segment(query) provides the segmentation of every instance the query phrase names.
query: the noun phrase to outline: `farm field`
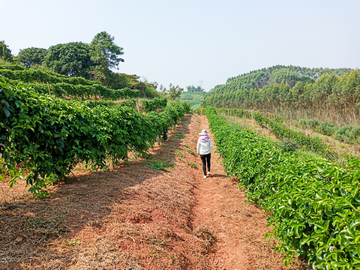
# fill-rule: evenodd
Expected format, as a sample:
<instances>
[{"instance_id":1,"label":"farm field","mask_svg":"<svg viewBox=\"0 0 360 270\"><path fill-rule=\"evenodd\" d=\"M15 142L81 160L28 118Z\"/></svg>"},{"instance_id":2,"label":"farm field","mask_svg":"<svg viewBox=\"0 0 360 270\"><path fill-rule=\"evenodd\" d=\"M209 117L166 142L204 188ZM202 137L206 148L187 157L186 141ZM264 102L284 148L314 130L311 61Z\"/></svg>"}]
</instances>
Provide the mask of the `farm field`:
<instances>
[{"instance_id":1,"label":"farm field","mask_svg":"<svg viewBox=\"0 0 360 270\"><path fill-rule=\"evenodd\" d=\"M347 156L340 165L337 153L317 138L313 138L292 130L281 124L257 113L251 113L240 110L217 109L213 107L207 107L205 111L215 136L215 141L220 152L224 159L223 164L228 175L237 176L240 180L239 186L243 188L251 201L256 203L264 210L269 213L268 224L274 226L274 230L267 237L279 239L276 249L290 256L303 256L314 269L356 269L359 263L358 246L359 232L357 228L359 217L358 211L359 203L358 191L359 167L359 158L355 156ZM217 113L226 111L247 118L252 117L260 127L270 129L269 138L265 136L259 136L259 130L244 128ZM250 126L248 121L243 121L244 126ZM274 140L273 134L282 141Z\"/></svg>"},{"instance_id":2,"label":"farm field","mask_svg":"<svg viewBox=\"0 0 360 270\"><path fill-rule=\"evenodd\" d=\"M212 165L212 177L203 180L199 157L193 156L199 131L204 128L208 129L208 123L205 116L187 115L179 126L170 133L168 141L154 147L151 151L152 156L148 159L133 159L110 170L91 172L79 168L72 173L67 181L48 188L51 193L45 200L34 199L24 186L22 182L10 189L6 182L1 182L1 215L0 230L6 232L0 239L1 269L8 269L196 269L307 269L307 265L297 259L288 268L282 263L283 256L270 249L275 243L267 243L263 235L270 229L266 227L267 215L252 204L245 204L246 195L237 186L233 179L226 176L220 164L219 154L213 152Z\"/></svg>"},{"instance_id":3,"label":"farm field","mask_svg":"<svg viewBox=\"0 0 360 270\"><path fill-rule=\"evenodd\" d=\"M330 149L336 153L340 156L349 154L351 155L360 157L360 144L356 143L348 143L337 140L334 136L323 134L306 126L302 126L299 121L287 119L288 118L283 117L281 122L285 127L294 132L298 132L310 138L315 139L321 140ZM256 120L252 116L246 117L240 117L229 115L229 109L222 109L219 113L224 119L231 124L238 125L246 129L255 130L253 131L259 132L260 135L269 136L276 140L281 141L280 139L276 137L269 126L262 128Z\"/></svg>"},{"instance_id":4,"label":"farm field","mask_svg":"<svg viewBox=\"0 0 360 270\"><path fill-rule=\"evenodd\" d=\"M197 3L170 2L166 3L124 1L87 5L58 2L54 5L0 0L4 21L11 22L11 27L5 27L0 40L0 270L157 270L164 269L198 270L360 270L360 69L356 60L360 57L354 27L360 23L355 11L360 9L360 1L344 4L334 1L325 5L297 2L252 4L242 1ZM203 163L211 158L211 169Z\"/></svg>"}]
</instances>

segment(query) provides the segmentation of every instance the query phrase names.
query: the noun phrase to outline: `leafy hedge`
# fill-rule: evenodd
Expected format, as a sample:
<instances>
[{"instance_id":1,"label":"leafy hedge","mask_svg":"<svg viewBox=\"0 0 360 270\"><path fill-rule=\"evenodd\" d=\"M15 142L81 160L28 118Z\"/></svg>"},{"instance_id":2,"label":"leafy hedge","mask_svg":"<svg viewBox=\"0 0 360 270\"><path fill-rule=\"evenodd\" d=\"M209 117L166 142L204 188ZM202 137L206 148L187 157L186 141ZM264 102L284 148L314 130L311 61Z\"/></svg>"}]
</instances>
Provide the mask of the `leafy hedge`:
<instances>
[{"instance_id":1,"label":"leafy hedge","mask_svg":"<svg viewBox=\"0 0 360 270\"><path fill-rule=\"evenodd\" d=\"M270 119L270 118L262 116L260 113L253 112L249 112L245 110L239 109L226 109L222 108L217 110L223 113L227 113L233 116L240 117L253 118L261 127L266 128L270 128L274 133L274 135L282 139L290 140L295 141L298 145L307 150L312 151L331 159L335 159L337 156L337 154L329 150L327 145L318 138L309 137L300 132L287 128L284 124L280 123L283 122L283 118L281 117L276 118L276 121Z\"/></svg>"},{"instance_id":2,"label":"leafy hedge","mask_svg":"<svg viewBox=\"0 0 360 270\"><path fill-rule=\"evenodd\" d=\"M89 108L93 108L97 106L101 106L112 107L117 106L117 103L113 102L115 101L107 100L86 100L88 101L84 101L84 105L85 103Z\"/></svg>"},{"instance_id":3,"label":"leafy hedge","mask_svg":"<svg viewBox=\"0 0 360 270\"><path fill-rule=\"evenodd\" d=\"M360 126L347 125L338 129L336 134L335 139L349 143L354 144L359 143L360 133Z\"/></svg>"},{"instance_id":4,"label":"leafy hedge","mask_svg":"<svg viewBox=\"0 0 360 270\"><path fill-rule=\"evenodd\" d=\"M6 65L0 65L0 69L15 70L25 70L25 68L19 65L15 65L10 64Z\"/></svg>"},{"instance_id":5,"label":"leafy hedge","mask_svg":"<svg viewBox=\"0 0 360 270\"><path fill-rule=\"evenodd\" d=\"M133 108L136 108L136 100L134 99L129 99L124 101L123 100L120 104L121 106L125 106Z\"/></svg>"},{"instance_id":6,"label":"leafy hedge","mask_svg":"<svg viewBox=\"0 0 360 270\"><path fill-rule=\"evenodd\" d=\"M256 120L260 126L265 127L269 126L274 133L274 135L280 138L284 139L288 139L296 141L299 145L308 150L313 151L322 155L329 158L336 158L336 154L327 149L329 147L324 143L323 143L321 139L317 138L309 137L300 132L292 130L293 129L288 128L283 124L273 121L266 117L264 117L258 113L253 113L254 120Z\"/></svg>"},{"instance_id":7,"label":"leafy hedge","mask_svg":"<svg viewBox=\"0 0 360 270\"><path fill-rule=\"evenodd\" d=\"M360 269L360 198L359 185L360 173L359 168L360 164L359 160L354 160L351 164L351 169L347 170L325 159L301 155L299 152L293 152L285 153L268 138L262 137L250 131L233 128L217 115L216 109L212 107L207 107L206 112L217 146L223 158L226 172L230 175L239 177L241 182L238 186L245 188L249 199L255 201L266 211L271 211L267 223L274 226L273 232L269 233L267 237L275 237L280 240L276 248L277 251L282 252L287 256L284 262L289 263L292 256L303 256L314 269Z\"/></svg>"},{"instance_id":8,"label":"leafy hedge","mask_svg":"<svg viewBox=\"0 0 360 270\"><path fill-rule=\"evenodd\" d=\"M156 111L156 110L165 108L167 105L167 99L163 97L164 98L156 98L149 100L143 99L141 100L142 108L143 106L145 112Z\"/></svg>"},{"instance_id":9,"label":"leafy hedge","mask_svg":"<svg viewBox=\"0 0 360 270\"><path fill-rule=\"evenodd\" d=\"M51 84L56 83L64 83L76 85L93 85L98 84L100 82L87 80L81 77L71 77L63 75L58 74L53 72L37 70L33 69L17 69L16 70L14 66L12 69L0 69L0 75L12 80L17 80L26 83L47 83ZM7 68L9 66L3 66Z\"/></svg>"},{"instance_id":10,"label":"leafy hedge","mask_svg":"<svg viewBox=\"0 0 360 270\"><path fill-rule=\"evenodd\" d=\"M20 175L23 168L30 173L25 181L31 186L30 190L38 196L43 196L47 193L40 189L51 183L50 177L62 178L67 174L81 161L91 164L93 168L104 168L106 158L110 157L115 164L126 157L128 151L138 152L141 156L156 142L159 137L166 139L169 128L177 123L190 108L190 104L178 103L171 107L166 107L163 113L152 112L147 115L142 114L131 108L124 106L96 106L92 108L80 102L63 100L49 95L45 96L28 89L26 84L16 86L0 82L0 154L5 161L1 166L3 172L10 173L13 177L9 184L12 185Z\"/></svg>"},{"instance_id":11,"label":"leafy hedge","mask_svg":"<svg viewBox=\"0 0 360 270\"><path fill-rule=\"evenodd\" d=\"M129 88L120 89L116 90L111 89L100 84L86 85L78 84L71 84L62 82L60 83L53 83L49 84L43 83L40 84L36 83L29 84L28 88L30 87L39 93L46 94L53 94L59 97L64 97L66 96L70 97L83 99L84 98L88 98L96 96L100 96L101 98L110 99L114 100L124 98L135 98L140 97L141 93L139 90L133 90ZM0 75L0 80L5 81L11 84L23 84L23 82L18 80L12 80L7 78Z\"/></svg>"},{"instance_id":12,"label":"leafy hedge","mask_svg":"<svg viewBox=\"0 0 360 270\"><path fill-rule=\"evenodd\" d=\"M347 125L340 128L332 123L320 121L316 119L310 119L302 118L304 119L299 119L299 121L300 125L304 128L310 128L315 131L323 134L328 136L335 135L335 139L346 142L347 143L354 144L359 143L360 133L360 126L351 125Z\"/></svg>"}]
</instances>

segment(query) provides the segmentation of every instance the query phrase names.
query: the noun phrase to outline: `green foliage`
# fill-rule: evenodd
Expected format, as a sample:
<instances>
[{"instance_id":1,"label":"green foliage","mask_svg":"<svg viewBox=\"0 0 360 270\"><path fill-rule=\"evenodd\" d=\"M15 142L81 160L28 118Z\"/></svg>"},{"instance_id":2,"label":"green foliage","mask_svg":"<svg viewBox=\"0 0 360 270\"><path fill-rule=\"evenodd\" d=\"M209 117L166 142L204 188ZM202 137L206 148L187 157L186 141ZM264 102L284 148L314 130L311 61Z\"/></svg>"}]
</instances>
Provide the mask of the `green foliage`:
<instances>
[{"instance_id":1,"label":"green foliage","mask_svg":"<svg viewBox=\"0 0 360 270\"><path fill-rule=\"evenodd\" d=\"M184 153L178 150L175 151L176 155L178 155L180 157L184 158L185 157Z\"/></svg>"},{"instance_id":2,"label":"green foliage","mask_svg":"<svg viewBox=\"0 0 360 270\"><path fill-rule=\"evenodd\" d=\"M139 97L141 93L139 90L133 90L127 87L126 88L114 90L101 85L97 82L90 81L80 77L70 77L57 74L52 72L30 69L22 69L24 68L17 69L21 66L0 66L0 75L4 76L10 84L27 83L31 83L31 87L39 93L48 94L50 93L60 97L66 96L76 98L87 98L97 96L108 99L133 98Z\"/></svg>"},{"instance_id":3,"label":"green foliage","mask_svg":"<svg viewBox=\"0 0 360 270\"><path fill-rule=\"evenodd\" d=\"M178 86L172 85L170 82L169 89L166 88L161 85L159 90L162 94L167 95L170 100L175 100L179 99L184 89Z\"/></svg>"},{"instance_id":4,"label":"green foliage","mask_svg":"<svg viewBox=\"0 0 360 270\"><path fill-rule=\"evenodd\" d=\"M317 132L321 133L328 136L335 135L335 139L348 143L353 144L359 143L360 133L360 126L348 125L341 127L340 128L332 123L327 122L319 121L316 119L300 119L299 122L303 128L310 128Z\"/></svg>"},{"instance_id":5,"label":"green foliage","mask_svg":"<svg viewBox=\"0 0 360 270\"><path fill-rule=\"evenodd\" d=\"M253 118L261 127L266 128L270 128L274 133L274 135L282 139L292 141L307 150L313 151L326 157L331 158L335 158L336 154L332 152L327 149L327 145L322 142L319 138L315 138L309 137L300 132L291 129L282 124L283 118L273 117L277 120L275 121L263 116L259 113L251 113L247 111L243 110L235 109L227 109L223 108L221 109L216 109L220 112L234 116L240 117Z\"/></svg>"},{"instance_id":6,"label":"green foliage","mask_svg":"<svg viewBox=\"0 0 360 270\"><path fill-rule=\"evenodd\" d=\"M108 69L116 68L120 62L124 62L124 59L118 57L123 54L123 48L117 46L114 42L114 38L106 32L104 31L97 34L93 39L90 45L91 60L95 62Z\"/></svg>"},{"instance_id":7,"label":"green foliage","mask_svg":"<svg viewBox=\"0 0 360 270\"><path fill-rule=\"evenodd\" d=\"M252 113L241 109L240 110L238 109L225 109L225 111L222 111L229 115L238 117L243 118L241 117L250 118L252 117Z\"/></svg>"},{"instance_id":8,"label":"green foliage","mask_svg":"<svg viewBox=\"0 0 360 270\"><path fill-rule=\"evenodd\" d=\"M120 105L122 106L126 106L132 108L134 108L135 110L136 106L136 100L134 99L127 99L129 100L122 101Z\"/></svg>"},{"instance_id":9,"label":"green foliage","mask_svg":"<svg viewBox=\"0 0 360 270\"><path fill-rule=\"evenodd\" d=\"M113 107L117 105L114 101L108 100L88 100L83 103L86 104L89 108L93 108L99 106ZM122 106L122 103L121 104Z\"/></svg>"},{"instance_id":10,"label":"green foliage","mask_svg":"<svg viewBox=\"0 0 360 270\"><path fill-rule=\"evenodd\" d=\"M286 263L290 262L292 256L302 256L315 269L357 269L360 262L360 231L358 227L360 223L360 189L359 185L360 173L359 169L360 159L354 159L347 170L322 158L302 155L298 151L285 153L268 138L259 135L247 130L237 130L227 125L225 121L218 116L215 109L207 106L206 112L218 151L222 154L226 172L232 176L238 176L241 182L239 186L245 189L250 201L255 201L266 211L271 213L267 221L269 226L274 226L274 230L268 234L269 238L273 237L279 239L276 250L283 253L287 256Z\"/></svg>"},{"instance_id":11,"label":"green foliage","mask_svg":"<svg viewBox=\"0 0 360 270\"><path fill-rule=\"evenodd\" d=\"M81 243L80 239L78 238L74 239L76 240L71 240L64 242L68 245L71 246L75 246Z\"/></svg>"},{"instance_id":12,"label":"green foliage","mask_svg":"<svg viewBox=\"0 0 360 270\"><path fill-rule=\"evenodd\" d=\"M160 97L160 95L156 90L158 84L139 81L139 77L135 75L118 74L111 71L112 68L116 68L120 62L125 62L119 56L123 54L123 49L114 43L114 38L105 32L100 32L94 38L90 44L79 42L74 42L63 44L59 44L52 46L47 50L38 48L28 48L20 51L18 57L20 62L28 68L37 66L41 64L41 67L46 67L56 73L73 77L82 77L88 79L95 80L94 84L101 84L106 87L114 89L132 89L136 92L140 91L139 95L148 98ZM30 78L13 78L18 76L11 76L11 74L2 74L6 77L15 80L19 80L23 82L35 82L62 83L60 82L70 83L67 81L50 79L42 76L36 76L35 80L26 80Z\"/></svg>"},{"instance_id":13,"label":"green foliage","mask_svg":"<svg viewBox=\"0 0 360 270\"><path fill-rule=\"evenodd\" d=\"M204 92L204 88L203 88L200 86L195 87L195 86L192 85L190 86L185 87L187 88L187 92L190 93L200 92Z\"/></svg>"},{"instance_id":14,"label":"green foliage","mask_svg":"<svg viewBox=\"0 0 360 270\"><path fill-rule=\"evenodd\" d=\"M4 68L0 68L0 75L12 80L17 80L24 83L62 83L88 85L94 85L100 83L88 80L81 77L71 77L58 74L53 72L37 70L33 69L25 69L20 66L13 66L8 69L8 66L1 66Z\"/></svg>"},{"instance_id":15,"label":"green foliage","mask_svg":"<svg viewBox=\"0 0 360 270\"><path fill-rule=\"evenodd\" d=\"M179 133L175 133L176 137L179 139L183 139L187 136L185 135L180 132Z\"/></svg>"},{"instance_id":16,"label":"green foliage","mask_svg":"<svg viewBox=\"0 0 360 270\"><path fill-rule=\"evenodd\" d=\"M114 37L103 31L96 35L90 44L79 42L73 42L51 46L48 50L37 48L29 48L21 50L18 56L18 61L27 67L42 69L36 71L46 71L43 69L48 69L52 71L44 77L37 74L30 81L28 74L25 76L13 76L10 74L1 74L11 80L18 80L22 82L40 83L67 83L74 84L74 83L57 78L49 78L49 75L60 74L75 77L81 77L95 81L93 84L100 84L105 87L116 90L121 89L130 89L139 94L131 95L131 97L139 97L150 98L161 97L160 93L156 91L157 87L156 81L152 83L140 81L140 76L115 73L111 69L116 68L120 62L125 62L119 56L123 54L123 49L114 43ZM10 51L4 42L0 42L0 65L5 65L3 61L7 60L12 61L12 56ZM113 98L117 96L121 98L128 96L123 94L119 95L115 94L105 98ZM25 69L13 69L10 65L7 70L18 70L22 71ZM2 58L2 52L11 57ZM175 98L178 90L175 86ZM80 83L75 84L89 84L84 82ZM174 98L173 94L170 98Z\"/></svg>"},{"instance_id":17,"label":"green foliage","mask_svg":"<svg viewBox=\"0 0 360 270\"><path fill-rule=\"evenodd\" d=\"M21 63L23 65L28 68L29 68L33 65L41 65L43 62L48 52L46 49L40 48L36 48L32 47L30 48L24 49L19 52L18 56L17 56Z\"/></svg>"},{"instance_id":18,"label":"green foliage","mask_svg":"<svg viewBox=\"0 0 360 270\"><path fill-rule=\"evenodd\" d=\"M279 146L280 146L280 147L283 151L284 152L292 152L297 150L298 146L295 141L291 140L285 140L281 142Z\"/></svg>"},{"instance_id":19,"label":"green foliage","mask_svg":"<svg viewBox=\"0 0 360 270\"><path fill-rule=\"evenodd\" d=\"M314 130L318 128L320 124L320 121L316 119L312 119L302 118L303 119L299 119L299 121L300 125L304 128L309 128L314 129Z\"/></svg>"},{"instance_id":20,"label":"green foliage","mask_svg":"<svg viewBox=\"0 0 360 270\"><path fill-rule=\"evenodd\" d=\"M343 75L341 77L334 74L324 74L312 83L299 81L293 86L285 82L269 84L267 80L259 87L247 87L248 79L243 78L239 85L236 84L237 80L232 80L227 84L221 87L216 88L205 96L201 104L204 108L208 105L215 106L219 108L223 107L270 112L281 115L294 118L315 117L321 120L334 119L339 122L346 122L350 121L355 122L360 118L360 112L357 106L360 100L360 77L359 70L352 70L339 70L338 73ZM264 73L263 76L269 76Z\"/></svg>"},{"instance_id":21,"label":"green foliage","mask_svg":"<svg viewBox=\"0 0 360 270\"><path fill-rule=\"evenodd\" d=\"M44 65L48 66L55 72L64 75L75 77L79 77L90 78L89 71L91 67L97 64L91 58L90 52L90 48L88 44L80 42L70 42L72 43L60 44L56 45L49 48L44 60Z\"/></svg>"},{"instance_id":22,"label":"green foliage","mask_svg":"<svg viewBox=\"0 0 360 270\"><path fill-rule=\"evenodd\" d=\"M11 62L13 61L13 57L11 53L11 51L8 46L8 45L5 44L5 41L0 41L0 59Z\"/></svg>"},{"instance_id":23,"label":"green foliage","mask_svg":"<svg viewBox=\"0 0 360 270\"><path fill-rule=\"evenodd\" d=\"M182 93L184 89L179 87L177 84L177 86L170 84L169 89L169 99L172 100L176 100L180 98L181 94Z\"/></svg>"},{"instance_id":24,"label":"green foliage","mask_svg":"<svg viewBox=\"0 0 360 270\"><path fill-rule=\"evenodd\" d=\"M195 152L194 151L190 149L186 149L187 152L195 156L196 156Z\"/></svg>"},{"instance_id":25,"label":"green foliage","mask_svg":"<svg viewBox=\"0 0 360 270\"><path fill-rule=\"evenodd\" d=\"M204 113L204 108L202 107L197 108L195 109L195 113L199 115L203 115Z\"/></svg>"},{"instance_id":26,"label":"green foliage","mask_svg":"<svg viewBox=\"0 0 360 270\"><path fill-rule=\"evenodd\" d=\"M302 82L303 84L310 83L324 74L330 74L334 73L338 75L342 75L351 71L351 69L333 69L313 68L313 69L295 66L286 66L278 65L273 67L265 68L258 70L252 71L246 74L244 74L234 77L228 79L225 85L219 85L214 88L212 92L217 93L223 93L225 92L249 89L260 89L271 84L280 84L283 82L290 85L292 87L298 82Z\"/></svg>"},{"instance_id":27,"label":"green foliage","mask_svg":"<svg viewBox=\"0 0 360 270\"><path fill-rule=\"evenodd\" d=\"M333 123L322 121L319 126L317 130L318 131L323 134L328 136L336 134L339 128L339 127L333 124Z\"/></svg>"},{"instance_id":28,"label":"green foliage","mask_svg":"<svg viewBox=\"0 0 360 270\"><path fill-rule=\"evenodd\" d=\"M0 61L0 70L6 69L7 70L25 70L25 68L23 66L17 65L11 62L5 61Z\"/></svg>"},{"instance_id":29,"label":"green foliage","mask_svg":"<svg viewBox=\"0 0 360 270\"><path fill-rule=\"evenodd\" d=\"M184 101L188 101L189 102L192 109L195 109L200 107L201 102L206 94L206 92L183 92L180 97L180 100Z\"/></svg>"},{"instance_id":30,"label":"green foliage","mask_svg":"<svg viewBox=\"0 0 360 270\"><path fill-rule=\"evenodd\" d=\"M197 169L197 165L195 163L187 161L187 164L192 168Z\"/></svg>"},{"instance_id":31,"label":"green foliage","mask_svg":"<svg viewBox=\"0 0 360 270\"><path fill-rule=\"evenodd\" d=\"M171 167L175 167L175 163L171 163L164 161L160 159L154 159L156 160L151 160L147 161L148 167L158 170L162 170L167 171L169 172Z\"/></svg>"},{"instance_id":32,"label":"green foliage","mask_svg":"<svg viewBox=\"0 0 360 270\"><path fill-rule=\"evenodd\" d=\"M359 143L360 133L360 126L356 126L349 125L339 128L335 137L337 140L344 141L348 143L353 143L351 144Z\"/></svg>"},{"instance_id":33,"label":"green foliage","mask_svg":"<svg viewBox=\"0 0 360 270\"><path fill-rule=\"evenodd\" d=\"M288 128L283 124L273 121L266 117L264 117L258 113L253 114L254 119L258 122L260 126L265 127L269 126L274 133L274 135L282 139L294 140L297 144L307 150L315 152L325 157L334 160L339 156L335 153L327 149L327 145L322 142L321 139L317 138L309 137L300 132L292 130L293 129Z\"/></svg>"},{"instance_id":34,"label":"green foliage","mask_svg":"<svg viewBox=\"0 0 360 270\"><path fill-rule=\"evenodd\" d=\"M167 105L168 100L164 97L162 98L155 98L150 100L142 99L141 102L143 108L145 112L155 111L160 109L164 109Z\"/></svg>"},{"instance_id":35,"label":"green foliage","mask_svg":"<svg viewBox=\"0 0 360 270\"><path fill-rule=\"evenodd\" d=\"M165 108L162 113L152 112L144 115L131 108L124 106L96 106L92 108L80 102L63 100L50 95L42 95L30 89L28 85L13 85L0 81L0 152L4 162L0 171L13 175L9 185L16 183L16 179L21 176L22 167L30 173L26 179L27 185L31 185L30 191L40 194L47 185L52 183L53 174L60 180L67 174L81 161L95 169L106 168L106 160L110 157L115 164L127 156L128 151L144 154L159 138L166 139L169 128L177 123L190 108L188 104L179 102Z\"/></svg>"}]
</instances>

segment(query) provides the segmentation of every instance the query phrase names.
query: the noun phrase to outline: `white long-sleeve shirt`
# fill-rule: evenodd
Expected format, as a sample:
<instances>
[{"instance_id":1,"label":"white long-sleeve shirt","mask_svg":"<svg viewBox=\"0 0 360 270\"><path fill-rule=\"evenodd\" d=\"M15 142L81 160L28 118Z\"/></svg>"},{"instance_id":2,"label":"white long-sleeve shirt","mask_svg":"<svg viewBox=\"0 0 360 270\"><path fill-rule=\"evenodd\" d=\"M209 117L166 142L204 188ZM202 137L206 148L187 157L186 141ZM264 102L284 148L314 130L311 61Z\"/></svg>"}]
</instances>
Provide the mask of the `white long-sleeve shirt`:
<instances>
[{"instance_id":1,"label":"white long-sleeve shirt","mask_svg":"<svg viewBox=\"0 0 360 270\"><path fill-rule=\"evenodd\" d=\"M211 140L208 142L204 142L206 143L199 141L202 139L200 138L199 137L197 144L197 153L201 155L203 155L210 154L211 152L210 148L213 148L213 145Z\"/></svg>"}]
</instances>

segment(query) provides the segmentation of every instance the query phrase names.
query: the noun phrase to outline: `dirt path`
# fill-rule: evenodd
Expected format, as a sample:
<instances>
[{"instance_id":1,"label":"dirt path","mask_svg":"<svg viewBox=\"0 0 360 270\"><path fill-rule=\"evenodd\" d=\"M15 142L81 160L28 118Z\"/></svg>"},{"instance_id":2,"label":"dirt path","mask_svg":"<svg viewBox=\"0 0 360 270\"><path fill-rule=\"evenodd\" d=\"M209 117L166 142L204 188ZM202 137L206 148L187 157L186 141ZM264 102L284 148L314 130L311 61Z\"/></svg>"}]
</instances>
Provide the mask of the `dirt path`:
<instances>
[{"instance_id":1,"label":"dirt path","mask_svg":"<svg viewBox=\"0 0 360 270\"><path fill-rule=\"evenodd\" d=\"M263 235L270 229L266 227L267 215L255 206L244 202L247 198L244 192L239 189L236 184L236 180L227 177L220 163L221 160L215 145L212 154L212 176L203 180L200 170L197 179L199 183L198 188L194 190L197 198L197 204L194 209L195 218L194 223L196 227L208 227L213 231L217 239L217 248L215 253L209 255L208 259L212 266L217 269L286 269L281 261L283 257L270 249L275 243L268 244ZM208 129L208 122L205 116L193 116L201 121L200 129ZM307 266L299 260L294 260L294 264L287 269L302 269Z\"/></svg>"},{"instance_id":2,"label":"dirt path","mask_svg":"<svg viewBox=\"0 0 360 270\"><path fill-rule=\"evenodd\" d=\"M212 154L212 177L203 179L200 157L194 155L199 131L204 128L209 130L207 120L204 116L187 115L181 125L171 132L169 140L154 148L149 159L132 158L128 162L108 171L90 172L80 168L65 182L50 188L51 194L45 201L32 198L22 183L10 190L5 182L0 184L0 269L304 269L305 264L298 260L288 268L283 267L282 256L270 250L274 243L268 244L264 238L267 215L253 205L244 203L246 195L236 187L236 183L223 172L217 152Z\"/></svg>"}]
</instances>

